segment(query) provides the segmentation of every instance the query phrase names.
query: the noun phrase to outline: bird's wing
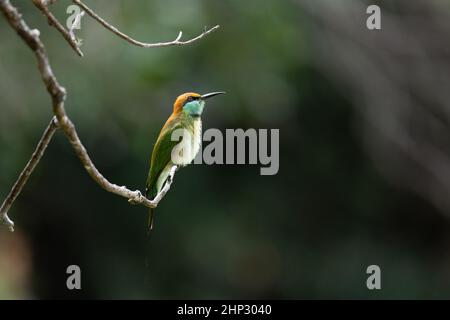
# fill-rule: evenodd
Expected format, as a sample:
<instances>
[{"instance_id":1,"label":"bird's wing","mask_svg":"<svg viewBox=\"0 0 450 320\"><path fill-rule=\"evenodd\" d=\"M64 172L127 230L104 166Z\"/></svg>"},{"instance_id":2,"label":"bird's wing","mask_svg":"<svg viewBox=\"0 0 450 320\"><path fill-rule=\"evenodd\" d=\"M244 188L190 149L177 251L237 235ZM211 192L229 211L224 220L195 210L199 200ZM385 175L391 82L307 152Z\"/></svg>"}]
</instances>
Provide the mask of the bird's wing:
<instances>
[{"instance_id":1,"label":"bird's wing","mask_svg":"<svg viewBox=\"0 0 450 320\"><path fill-rule=\"evenodd\" d=\"M163 170L171 160L172 149L180 142L176 141L172 141L171 137L173 131L179 128L182 128L182 124L173 122L173 123L166 125L162 130L154 147L152 152L150 169L146 185L146 193L150 198L154 198L160 190L157 190L156 184L159 176Z\"/></svg>"}]
</instances>

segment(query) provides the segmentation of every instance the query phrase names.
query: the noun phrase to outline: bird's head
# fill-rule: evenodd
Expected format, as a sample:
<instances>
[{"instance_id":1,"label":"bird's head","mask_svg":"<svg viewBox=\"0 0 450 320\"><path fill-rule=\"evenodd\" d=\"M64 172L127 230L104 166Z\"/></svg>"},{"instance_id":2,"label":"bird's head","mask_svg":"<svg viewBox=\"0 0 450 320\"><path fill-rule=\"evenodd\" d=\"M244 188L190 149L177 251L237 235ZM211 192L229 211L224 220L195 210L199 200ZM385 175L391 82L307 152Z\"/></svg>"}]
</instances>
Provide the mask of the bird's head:
<instances>
[{"instance_id":1,"label":"bird's head","mask_svg":"<svg viewBox=\"0 0 450 320\"><path fill-rule=\"evenodd\" d=\"M217 95L226 93L224 92L214 92L202 95L197 93L190 92L179 95L174 104L174 108L173 113L178 114L176 113L184 112L188 114L193 117L200 117L202 113L205 104L205 100Z\"/></svg>"}]
</instances>

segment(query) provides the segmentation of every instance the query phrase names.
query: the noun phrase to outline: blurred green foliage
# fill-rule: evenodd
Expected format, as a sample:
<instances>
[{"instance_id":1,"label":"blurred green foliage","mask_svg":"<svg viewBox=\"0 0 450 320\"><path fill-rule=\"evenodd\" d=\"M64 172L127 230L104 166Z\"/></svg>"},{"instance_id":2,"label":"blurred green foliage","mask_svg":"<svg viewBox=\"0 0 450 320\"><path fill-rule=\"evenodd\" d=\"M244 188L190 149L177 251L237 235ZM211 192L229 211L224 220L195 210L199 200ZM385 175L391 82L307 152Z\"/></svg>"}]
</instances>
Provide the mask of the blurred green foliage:
<instances>
[{"instance_id":1,"label":"blurred green foliage","mask_svg":"<svg viewBox=\"0 0 450 320\"><path fill-rule=\"evenodd\" d=\"M10 213L18 226L15 235L1 229L2 238L21 237L26 244L22 250L31 256L23 290L13 294L7 270L0 275L0 297L77 298L413 298L450 297L449 221L418 197L389 185L380 175L366 154L359 138L358 118L347 95L339 90L339 86L311 65L310 60L315 53L309 45L309 19L293 1L216 1L196 0L112 1L102 0L86 2L108 21L136 39L149 42L171 40L182 30L186 39L196 35L206 26L221 25L221 30L190 46L153 49L138 48L120 39L86 16L77 35L83 39L84 58L79 58L29 2L15 1L30 26L39 28L57 77L69 92L66 107L97 167L112 182L132 188L144 189L152 145L171 108L173 98L185 91L205 92L223 90L229 93L208 106L204 114L204 128L280 128L280 172L274 176L260 176L258 166L192 165L180 171L170 192L158 207L154 232L146 236L147 209L131 205L123 199L102 190L89 178L63 135L59 132ZM50 100L39 77L32 54L1 17L0 25L0 196L5 196L29 157L51 114ZM366 267L371 264L380 264L383 274L381 291L373 292L366 289ZM66 290L66 266L76 264L82 268L82 291ZM61 1L50 8L62 22L66 18L65 9L70 1ZM0 259L11 258L3 245Z\"/></svg>"}]
</instances>

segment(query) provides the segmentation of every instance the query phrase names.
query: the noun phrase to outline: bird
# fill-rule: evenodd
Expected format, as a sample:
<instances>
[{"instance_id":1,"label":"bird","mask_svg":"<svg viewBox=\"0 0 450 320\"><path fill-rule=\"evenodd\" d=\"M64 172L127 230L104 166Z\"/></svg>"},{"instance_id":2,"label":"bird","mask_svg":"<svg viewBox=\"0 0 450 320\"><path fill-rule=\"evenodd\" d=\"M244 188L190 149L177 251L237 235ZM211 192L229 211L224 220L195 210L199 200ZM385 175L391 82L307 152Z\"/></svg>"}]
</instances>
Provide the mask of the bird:
<instances>
[{"instance_id":1,"label":"bird","mask_svg":"<svg viewBox=\"0 0 450 320\"><path fill-rule=\"evenodd\" d=\"M150 168L146 183L146 195L149 199L153 200L161 190L166 182L173 166L183 167L191 163L200 149L202 134L202 125L201 116L203 112L205 104L205 100L226 93L222 91L218 92L213 92L201 95L197 93L191 92L184 93L177 97L173 106L173 111L161 130L152 151L150 163ZM152 207L149 211L148 227L149 231L153 229L154 219L154 210Z\"/></svg>"}]
</instances>

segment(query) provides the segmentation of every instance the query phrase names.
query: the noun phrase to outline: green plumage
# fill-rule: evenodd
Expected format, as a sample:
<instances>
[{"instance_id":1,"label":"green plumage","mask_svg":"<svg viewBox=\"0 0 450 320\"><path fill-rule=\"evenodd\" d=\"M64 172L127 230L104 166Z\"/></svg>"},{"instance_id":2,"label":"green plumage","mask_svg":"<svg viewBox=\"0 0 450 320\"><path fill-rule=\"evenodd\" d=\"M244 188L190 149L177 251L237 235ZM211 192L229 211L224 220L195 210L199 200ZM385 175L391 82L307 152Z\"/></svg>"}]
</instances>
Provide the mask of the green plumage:
<instances>
[{"instance_id":1,"label":"green plumage","mask_svg":"<svg viewBox=\"0 0 450 320\"><path fill-rule=\"evenodd\" d=\"M173 165L171 154L173 149L180 141L172 141L172 133L178 129L185 129L192 133L193 131L193 118L189 115L182 111L178 114L171 117L161 131L155 144L152 152L150 169L146 185L146 195L152 200L161 190ZM149 228L151 229L153 225L153 209L150 209L149 216ZM178 163L174 165L179 165Z\"/></svg>"}]
</instances>

